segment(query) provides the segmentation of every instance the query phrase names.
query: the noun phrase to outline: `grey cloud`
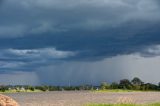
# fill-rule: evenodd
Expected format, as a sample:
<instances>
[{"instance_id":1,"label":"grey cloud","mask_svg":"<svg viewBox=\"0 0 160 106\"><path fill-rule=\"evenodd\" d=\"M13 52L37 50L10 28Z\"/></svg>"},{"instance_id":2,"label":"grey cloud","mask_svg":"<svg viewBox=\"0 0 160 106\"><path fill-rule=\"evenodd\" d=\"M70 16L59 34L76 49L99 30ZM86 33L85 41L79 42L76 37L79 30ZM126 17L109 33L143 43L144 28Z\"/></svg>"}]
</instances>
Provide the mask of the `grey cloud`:
<instances>
[{"instance_id":1,"label":"grey cloud","mask_svg":"<svg viewBox=\"0 0 160 106\"><path fill-rule=\"evenodd\" d=\"M19 25L15 25L13 26L0 26L0 35L1 37L5 37L5 36L9 35L9 37L16 37L14 36L18 37L23 36L26 30L24 26Z\"/></svg>"},{"instance_id":2,"label":"grey cloud","mask_svg":"<svg viewBox=\"0 0 160 106\"><path fill-rule=\"evenodd\" d=\"M7 56L12 56L9 58L15 58L15 57L27 59L28 58L34 59L39 58L46 58L48 57L54 59L68 58L68 57L76 55L77 54L69 51L61 51L57 50L54 48L43 48L41 49L5 49L1 50L0 57L3 58L7 58Z\"/></svg>"},{"instance_id":3,"label":"grey cloud","mask_svg":"<svg viewBox=\"0 0 160 106\"><path fill-rule=\"evenodd\" d=\"M26 57L30 58L28 57L35 58L46 57L46 56L50 58L56 58L54 59L59 58L66 58L72 56L76 55L75 54L75 53L67 51L59 51L54 48L45 48L41 49L23 49L25 50L21 49L23 50L18 49L20 50L16 49L9 49L5 51L13 55L21 57L21 56L23 57L25 57L28 58Z\"/></svg>"},{"instance_id":4,"label":"grey cloud","mask_svg":"<svg viewBox=\"0 0 160 106\"><path fill-rule=\"evenodd\" d=\"M4 61L0 61L0 69L11 68L9 69L14 68L16 68L21 67L25 65L25 63L21 62L12 62Z\"/></svg>"},{"instance_id":5,"label":"grey cloud","mask_svg":"<svg viewBox=\"0 0 160 106\"><path fill-rule=\"evenodd\" d=\"M22 70L27 72L28 71L34 71L35 69L36 68L41 65L46 66L44 65L52 64L56 61L57 62L61 60L64 60L68 58L72 57L76 55L77 54L69 51L61 51L57 50L54 48L44 48L42 49L7 49L1 50L0 57L0 68L1 72L0 73L4 73L5 70L8 70L9 72Z\"/></svg>"},{"instance_id":6,"label":"grey cloud","mask_svg":"<svg viewBox=\"0 0 160 106\"><path fill-rule=\"evenodd\" d=\"M124 55L130 55L136 53L140 55L143 61L148 61L149 57L156 61L156 59L160 55L159 50L160 38L159 34L160 22L160 4L159 0L86 0L77 1L73 0L4 0L0 6L0 18L1 16L0 25L0 59L1 73L8 74L15 71L26 72L36 72L41 81L39 82L43 82L43 79L47 79L45 83L52 83L48 81L58 84L59 82L59 78L63 78L61 84L68 83L70 78L74 79L72 83L74 84L77 82L81 83L84 82L88 83L97 79L97 83L102 80L117 79L128 77L131 71L135 76L144 73L144 72L137 74L133 72L133 67L131 69L120 63L123 59L127 61L123 63L131 62L132 58L131 57L128 61ZM119 75L114 75L109 71L123 73ZM145 70L143 67L132 65ZM144 66L149 65L149 63L143 64L141 65ZM87 78L85 75L91 75ZM155 68L155 73L158 72ZM45 75L45 70L48 70ZM98 69L102 66L101 70ZM43 66L40 69L39 66ZM63 75L64 72L67 75Z\"/></svg>"},{"instance_id":7,"label":"grey cloud","mask_svg":"<svg viewBox=\"0 0 160 106\"><path fill-rule=\"evenodd\" d=\"M5 26L13 26L16 24L15 23L20 25L25 26L25 32L23 28L19 28L19 31L15 30L15 34L11 31L3 31L3 34L1 34L1 37L5 37L16 36L20 34L24 36L24 35L37 34L47 32L51 32L54 34L58 32L64 32L64 35L67 31L72 32L72 30L98 30L105 29L105 30L111 27L119 27L124 24L134 20L138 21L155 22L159 21L160 17L159 8L159 4L157 4L157 0L147 0L149 1L141 0L134 1L128 0L118 0L114 1L108 0L95 0L91 1L85 0L80 1L68 0L67 1L61 0L44 0L46 1L38 0L18 0L14 1L8 0L7 2L2 5L4 5L0 12L1 12L2 18L1 16L2 25ZM17 6L15 8L15 5L19 5ZM5 11L7 8L7 12Z\"/></svg>"},{"instance_id":8,"label":"grey cloud","mask_svg":"<svg viewBox=\"0 0 160 106\"><path fill-rule=\"evenodd\" d=\"M145 57L156 57L160 55L160 45L152 45L148 47L147 47L140 52L142 53L138 53L142 56Z\"/></svg>"},{"instance_id":9,"label":"grey cloud","mask_svg":"<svg viewBox=\"0 0 160 106\"><path fill-rule=\"evenodd\" d=\"M4 39L0 39L0 48L3 49L10 48L23 50L32 49L37 49L52 48L57 47L55 48L59 51L69 51L74 53L78 52L79 53L74 56L69 57L69 59L79 60L79 59L83 60L98 59L96 58L102 59L106 57L109 57L124 54L131 54L137 52L144 52L143 48L144 49L151 46L152 45L158 45L160 40L159 33L159 25L157 24L150 24L150 26L146 28L145 23L140 26L143 28L139 28L136 26L140 25L138 23L134 23L134 24L123 26L120 28L112 28L108 30L104 31L105 30L98 31L94 31L86 32L74 30L73 32L62 34L64 33L58 33L55 35L51 33L47 33L36 36L29 36L18 38L14 38L8 39L10 38ZM50 57L48 56L43 56L46 57Z\"/></svg>"}]
</instances>

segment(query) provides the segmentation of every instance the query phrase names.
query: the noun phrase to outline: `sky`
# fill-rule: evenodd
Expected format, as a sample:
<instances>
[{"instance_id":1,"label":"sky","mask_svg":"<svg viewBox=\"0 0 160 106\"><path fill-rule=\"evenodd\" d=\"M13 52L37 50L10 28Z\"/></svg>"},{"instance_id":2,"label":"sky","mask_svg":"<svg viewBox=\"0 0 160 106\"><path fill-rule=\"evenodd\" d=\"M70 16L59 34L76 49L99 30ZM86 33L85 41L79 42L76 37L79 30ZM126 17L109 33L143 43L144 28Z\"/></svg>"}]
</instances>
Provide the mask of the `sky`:
<instances>
[{"instance_id":1,"label":"sky","mask_svg":"<svg viewBox=\"0 0 160 106\"><path fill-rule=\"evenodd\" d=\"M118 81L125 78L130 79L134 77L139 77L146 82L156 83L160 82L160 38L160 0L0 0L0 84L21 85L70 85L91 84L96 85L104 81L109 82L107 83Z\"/></svg>"}]
</instances>

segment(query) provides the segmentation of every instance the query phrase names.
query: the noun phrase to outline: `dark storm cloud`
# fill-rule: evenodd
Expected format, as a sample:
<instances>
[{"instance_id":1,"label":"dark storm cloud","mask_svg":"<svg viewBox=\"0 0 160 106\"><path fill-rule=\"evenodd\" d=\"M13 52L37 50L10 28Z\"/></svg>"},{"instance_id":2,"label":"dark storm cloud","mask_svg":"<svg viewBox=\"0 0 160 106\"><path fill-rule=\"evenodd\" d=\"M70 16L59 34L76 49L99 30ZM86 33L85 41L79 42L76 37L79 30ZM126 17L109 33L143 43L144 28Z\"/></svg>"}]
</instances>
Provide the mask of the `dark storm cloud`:
<instances>
[{"instance_id":1,"label":"dark storm cloud","mask_svg":"<svg viewBox=\"0 0 160 106\"><path fill-rule=\"evenodd\" d=\"M142 48L146 48L149 46L156 45L160 43L159 30L160 25L159 0L137 0L133 1L129 0L117 0L119 1L103 0L98 1L96 0L90 1L86 0L78 1L69 0L65 1L61 0L45 0L47 1L39 0L17 0L13 1L11 0L7 0L3 2L2 7L0 11L1 15L0 34L0 47L3 53L3 49L21 49L19 50L32 49L55 48L59 50L64 51L78 52L76 56L69 58L76 60L95 60L118 55L125 54L129 54L143 51L143 53L147 53L142 50ZM29 58L24 58L18 55L17 61L20 60L27 61ZM14 56L8 53L8 58L12 61ZM31 61L35 58L30 58L30 62ZM7 55L6 58L1 58L7 60Z\"/></svg>"},{"instance_id":2,"label":"dark storm cloud","mask_svg":"<svg viewBox=\"0 0 160 106\"><path fill-rule=\"evenodd\" d=\"M65 1L61 0L45 0L47 1L37 0L34 1L30 0L6 0L3 4L2 8L0 11L1 15L0 36L1 37L0 42L1 45L0 48L14 48L27 49L42 48L55 47L60 50L79 51L81 54L80 59L83 55L86 59L86 57L107 56L113 56L118 54L129 53L139 51L142 47L146 46L155 45L159 43L159 24L160 20L159 5L157 0L137 0L133 1L129 0L117 0L119 1L103 0L98 1L96 0L90 1L86 0L78 1L69 0Z\"/></svg>"},{"instance_id":3,"label":"dark storm cloud","mask_svg":"<svg viewBox=\"0 0 160 106\"><path fill-rule=\"evenodd\" d=\"M45 70L46 69L52 70L52 64L54 67L55 71L59 71L59 74L64 73L64 72L58 70L63 70L63 66L68 72L72 72L71 67L77 62L81 62L77 65L83 64L87 62L92 62L101 61L107 58L114 57L118 55L128 55L138 53L142 56L147 57L152 57L160 55L159 50L159 46L155 46L160 44L160 30L159 32L160 24L160 4L159 0L89 0L82 0L78 1L72 0L7 0L3 1L1 0L0 5L0 69L2 73L5 73L13 71L24 71L33 72L38 70L39 66L45 66ZM90 73L91 67L84 65L84 67L89 67L87 72ZM88 69L79 70L83 75L85 70ZM101 73L106 73L104 69L109 69L105 67ZM93 71L97 74L97 69ZM75 66L74 70L79 66ZM40 76L44 74L39 73ZM66 61L71 63L66 63ZM102 65L98 65L98 67Z\"/></svg>"},{"instance_id":4,"label":"dark storm cloud","mask_svg":"<svg viewBox=\"0 0 160 106\"><path fill-rule=\"evenodd\" d=\"M3 7L0 11L1 15L0 37L15 37L26 36L34 34L37 35L50 32L55 35L59 32L63 33L64 36L66 32L75 32L72 34L77 35L76 31L85 31L83 32L97 31L101 32L99 35L103 34L101 30L106 30L109 28L113 28L120 27L125 24L132 22L143 21L147 23L158 23L160 15L159 10L159 5L157 4L157 0L151 0L147 1L143 0L138 0L134 1L128 0L120 0L116 1L106 0L95 0L91 1L85 0L80 1L68 0L67 1L61 0L48 0L44 1L40 0L17 0L13 1L7 0L3 3ZM87 35L92 35L92 33L87 33Z\"/></svg>"},{"instance_id":5,"label":"dark storm cloud","mask_svg":"<svg viewBox=\"0 0 160 106\"><path fill-rule=\"evenodd\" d=\"M138 28L136 31L135 29L140 26L129 26L117 28L110 30L93 31L89 32L78 31L65 33L65 35L62 34L64 33L56 33L58 34L54 35L51 33L46 33L44 37L43 33L42 35L34 36L28 36L20 38L13 38L1 39L0 41L1 49L9 48L26 49L33 49L51 47L56 47L56 49L63 51L68 51L77 52L76 56L74 56L69 59L78 59L76 60L82 59L80 60L89 59L96 59L100 58L101 59L107 57L115 56L121 54L129 54L137 52L141 52L146 53L143 49L148 48L148 46L158 45L160 40L159 31L159 26L160 25L157 24L149 26L149 28L138 31Z\"/></svg>"},{"instance_id":6,"label":"dark storm cloud","mask_svg":"<svg viewBox=\"0 0 160 106\"><path fill-rule=\"evenodd\" d=\"M2 4L4 0L0 0L0 4Z\"/></svg>"}]
</instances>

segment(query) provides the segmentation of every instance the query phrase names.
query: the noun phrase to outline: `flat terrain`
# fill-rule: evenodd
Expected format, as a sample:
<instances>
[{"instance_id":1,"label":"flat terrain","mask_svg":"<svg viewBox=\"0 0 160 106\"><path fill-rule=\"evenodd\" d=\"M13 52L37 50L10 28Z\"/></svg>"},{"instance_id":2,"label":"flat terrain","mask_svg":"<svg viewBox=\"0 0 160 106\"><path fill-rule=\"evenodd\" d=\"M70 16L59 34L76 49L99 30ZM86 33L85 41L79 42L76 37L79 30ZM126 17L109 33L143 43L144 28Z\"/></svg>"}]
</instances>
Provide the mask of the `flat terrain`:
<instances>
[{"instance_id":1,"label":"flat terrain","mask_svg":"<svg viewBox=\"0 0 160 106\"><path fill-rule=\"evenodd\" d=\"M53 92L48 92L30 93L23 93L5 94L13 98L18 102L19 102L20 106L81 106L88 103L118 103L119 101L123 101L123 99L128 99L128 101L139 104L150 103L160 102L160 92L121 92L123 93L117 92L100 92L82 91L57 91Z\"/></svg>"}]
</instances>

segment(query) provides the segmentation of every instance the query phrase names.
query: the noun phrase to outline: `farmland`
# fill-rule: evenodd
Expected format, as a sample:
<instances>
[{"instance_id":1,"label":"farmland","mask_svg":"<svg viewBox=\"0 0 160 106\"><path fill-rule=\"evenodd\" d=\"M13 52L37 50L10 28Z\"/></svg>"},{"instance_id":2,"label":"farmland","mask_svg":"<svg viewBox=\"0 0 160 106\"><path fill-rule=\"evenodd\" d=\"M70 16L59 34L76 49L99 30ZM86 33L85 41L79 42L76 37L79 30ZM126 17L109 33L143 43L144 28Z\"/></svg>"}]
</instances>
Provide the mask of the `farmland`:
<instances>
[{"instance_id":1,"label":"farmland","mask_svg":"<svg viewBox=\"0 0 160 106\"><path fill-rule=\"evenodd\" d=\"M160 102L160 92L102 92L84 91L56 91L52 92L48 92L26 93L9 93L5 94L13 98L22 106L84 106L87 104L90 106L104 106L102 105L93 105L96 104L107 104L124 103L143 104L147 104L156 103Z\"/></svg>"}]
</instances>

